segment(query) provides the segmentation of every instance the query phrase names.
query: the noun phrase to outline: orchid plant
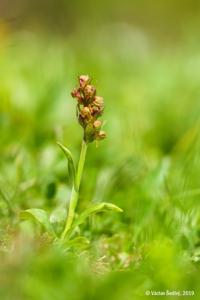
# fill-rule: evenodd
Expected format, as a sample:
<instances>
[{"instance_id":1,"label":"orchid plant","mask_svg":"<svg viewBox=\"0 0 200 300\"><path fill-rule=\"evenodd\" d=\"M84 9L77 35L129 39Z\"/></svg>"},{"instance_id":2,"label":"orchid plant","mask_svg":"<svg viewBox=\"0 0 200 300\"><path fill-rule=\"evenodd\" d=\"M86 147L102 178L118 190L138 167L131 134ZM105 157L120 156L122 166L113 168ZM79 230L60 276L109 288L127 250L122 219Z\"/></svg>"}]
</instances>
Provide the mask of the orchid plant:
<instances>
[{"instance_id":1,"label":"orchid plant","mask_svg":"<svg viewBox=\"0 0 200 300\"><path fill-rule=\"evenodd\" d=\"M62 233L58 236L54 229L49 216L46 210L35 208L29 209L21 212L21 217L24 219L31 218L40 223L48 233L52 236L54 240L58 240L62 242L70 241L77 227L84 223L86 219L92 215L103 211L112 210L118 212L122 212L122 209L111 203L103 202L96 204L92 204L76 217L76 210L79 198L79 193L88 145L93 142L102 140L106 137L106 133L102 129L102 121L98 118L102 116L104 109L104 101L103 97L97 95L95 87L91 83L91 78L87 75L82 75L78 77L79 82L79 86L72 91L71 95L77 102L77 118L79 123L83 129L83 137L79 161L76 168L71 152L61 143L57 143L65 155L68 161L68 171L72 184L71 198L70 199L65 224Z\"/></svg>"}]
</instances>

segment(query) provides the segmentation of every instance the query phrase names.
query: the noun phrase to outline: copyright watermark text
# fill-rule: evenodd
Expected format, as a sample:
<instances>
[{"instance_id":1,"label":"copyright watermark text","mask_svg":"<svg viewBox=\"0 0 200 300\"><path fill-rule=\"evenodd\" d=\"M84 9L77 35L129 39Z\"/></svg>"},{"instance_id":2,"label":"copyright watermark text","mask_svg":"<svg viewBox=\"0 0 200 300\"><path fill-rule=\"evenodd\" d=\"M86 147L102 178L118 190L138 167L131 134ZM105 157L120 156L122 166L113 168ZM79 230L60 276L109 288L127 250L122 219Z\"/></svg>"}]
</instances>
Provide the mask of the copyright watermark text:
<instances>
[{"instance_id":1,"label":"copyright watermark text","mask_svg":"<svg viewBox=\"0 0 200 300\"><path fill-rule=\"evenodd\" d=\"M195 294L193 290L181 290L183 291L177 290L167 290L163 291L155 290L146 290L145 293L146 296L179 296L177 297L186 296L194 296Z\"/></svg>"}]
</instances>

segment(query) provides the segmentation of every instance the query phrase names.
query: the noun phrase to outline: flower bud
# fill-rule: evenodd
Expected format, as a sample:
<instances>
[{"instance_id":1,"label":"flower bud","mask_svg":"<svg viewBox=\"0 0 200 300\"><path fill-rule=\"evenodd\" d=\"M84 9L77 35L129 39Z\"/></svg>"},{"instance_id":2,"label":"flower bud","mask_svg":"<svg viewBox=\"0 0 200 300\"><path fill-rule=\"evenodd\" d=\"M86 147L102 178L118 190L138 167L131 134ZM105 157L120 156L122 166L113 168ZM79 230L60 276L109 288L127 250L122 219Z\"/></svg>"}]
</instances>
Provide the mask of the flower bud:
<instances>
[{"instance_id":1,"label":"flower bud","mask_svg":"<svg viewBox=\"0 0 200 300\"><path fill-rule=\"evenodd\" d=\"M95 136L95 131L93 127L93 124L92 123L88 123L85 127L84 134L84 140L88 143L92 142L95 140L96 134Z\"/></svg>"},{"instance_id":2,"label":"flower bud","mask_svg":"<svg viewBox=\"0 0 200 300\"><path fill-rule=\"evenodd\" d=\"M97 140L101 140L105 138L106 136L106 132L104 131L99 131L96 137Z\"/></svg>"},{"instance_id":3,"label":"flower bud","mask_svg":"<svg viewBox=\"0 0 200 300\"><path fill-rule=\"evenodd\" d=\"M84 92L84 95L87 100L93 99L96 93L96 88L92 85L86 85L83 92Z\"/></svg>"},{"instance_id":4,"label":"flower bud","mask_svg":"<svg viewBox=\"0 0 200 300\"><path fill-rule=\"evenodd\" d=\"M81 88L84 88L88 83L89 85L90 79L91 78L87 75L83 75L79 76L79 83Z\"/></svg>"},{"instance_id":5,"label":"flower bud","mask_svg":"<svg viewBox=\"0 0 200 300\"><path fill-rule=\"evenodd\" d=\"M83 107L83 108L80 113L82 118L83 118L86 119L84 118L89 119L91 116L91 112L89 108L87 107Z\"/></svg>"},{"instance_id":6,"label":"flower bud","mask_svg":"<svg viewBox=\"0 0 200 300\"><path fill-rule=\"evenodd\" d=\"M93 104L92 102L91 108L91 112L93 116L98 117L103 113L104 108L102 106L101 108L93 105Z\"/></svg>"},{"instance_id":7,"label":"flower bud","mask_svg":"<svg viewBox=\"0 0 200 300\"><path fill-rule=\"evenodd\" d=\"M100 129L102 124L103 123L99 120L96 120L93 125L94 128L96 129Z\"/></svg>"},{"instance_id":8,"label":"flower bud","mask_svg":"<svg viewBox=\"0 0 200 300\"><path fill-rule=\"evenodd\" d=\"M99 108L101 108L101 110L104 106L104 101L103 97L97 96L95 96L94 99L93 104Z\"/></svg>"},{"instance_id":9,"label":"flower bud","mask_svg":"<svg viewBox=\"0 0 200 300\"><path fill-rule=\"evenodd\" d=\"M71 96L74 98L78 97L77 96L77 92L79 91L75 88L74 88L71 93Z\"/></svg>"},{"instance_id":10,"label":"flower bud","mask_svg":"<svg viewBox=\"0 0 200 300\"><path fill-rule=\"evenodd\" d=\"M81 96L80 90L75 88L74 90L73 88L73 92L72 90L71 95L73 98L77 98L78 102L81 103L82 103L83 98L82 100L82 94Z\"/></svg>"}]
</instances>

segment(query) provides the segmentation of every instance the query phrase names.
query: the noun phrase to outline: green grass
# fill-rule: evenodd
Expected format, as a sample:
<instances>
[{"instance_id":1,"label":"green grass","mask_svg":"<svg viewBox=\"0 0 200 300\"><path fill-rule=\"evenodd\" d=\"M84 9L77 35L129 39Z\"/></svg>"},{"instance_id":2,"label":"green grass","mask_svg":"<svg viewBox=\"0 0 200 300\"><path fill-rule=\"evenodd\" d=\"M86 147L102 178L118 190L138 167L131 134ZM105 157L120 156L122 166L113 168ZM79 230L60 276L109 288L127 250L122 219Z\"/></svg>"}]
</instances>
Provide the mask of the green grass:
<instances>
[{"instance_id":1,"label":"green grass","mask_svg":"<svg viewBox=\"0 0 200 300\"><path fill-rule=\"evenodd\" d=\"M118 35L114 31L111 39L105 35L96 35L91 45L80 37L68 39L22 34L11 36L1 42L0 53L0 251L0 298L4 300L41 299L65 299L76 300L103 299L128 300L146 298L145 290L194 290L195 296L191 299L199 299L200 221L200 191L199 182L200 174L199 137L200 89L199 46L192 38L192 33L178 46L164 49L155 45L145 37L137 33L126 31ZM35 223L20 221L19 214L21 210L37 207L47 209L51 216L51 220L57 232L61 232L64 226L67 202L70 196L71 185L66 171L67 167L66 162L56 144L58 140L64 143L78 159L82 132L75 118L75 102L69 94L76 83L76 76L83 73L90 74L98 88L99 93L105 97L106 108L104 117L107 121L105 127L108 137L96 148L95 144L90 145L81 187L78 211L82 210L91 202L111 202L119 206L124 210L123 214L102 214L91 218L88 222L80 227L80 234L90 240L90 244L76 243L69 252L53 244L47 234Z\"/></svg>"}]
</instances>

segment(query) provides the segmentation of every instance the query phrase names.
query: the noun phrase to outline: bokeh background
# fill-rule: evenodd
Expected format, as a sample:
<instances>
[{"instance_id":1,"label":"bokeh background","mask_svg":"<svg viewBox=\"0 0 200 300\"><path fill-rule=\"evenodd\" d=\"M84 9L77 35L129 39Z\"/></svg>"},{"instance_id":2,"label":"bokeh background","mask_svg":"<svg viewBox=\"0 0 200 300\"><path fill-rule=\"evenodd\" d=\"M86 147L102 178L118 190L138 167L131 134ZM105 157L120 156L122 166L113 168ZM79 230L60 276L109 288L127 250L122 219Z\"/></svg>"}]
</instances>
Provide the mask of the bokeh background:
<instances>
[{"instance_id":1,"label":"bokeh background","mask_svg":"<svg viewBox=\"0 0 200 300\"><path fill-rule=\"evenodd\" d=\"M80 1L55 0L33 1L18 0L12 1L0 0L0 261L0 294L2 300L52 299L61 300L104 299L127 300L147 298L144 291L194 291L193 299L199 299L200 223L200 158L199 154L200 138L199 134L200 96L200 2L196 0L168 0ZM79 229L81 234L90 240L90 245L77 245L67 252L51 244L47 235L34 223L19 221L19 211L32 207L45 208L50 213L52 222L58 232L62 230L71 187L68 179L66 162L55 142L59 140L70 148L77 161L79 155L82 132L75 118L75 102L70 95L79 74L89 74L101 95L105 98L106 107L104 116L107 139L98 145L90 145L83 179L78 211L82 210L91 202L107 201L118 205L124 209L124 214L105 214L96 216Z\"/></svg>"}]
</instances>

